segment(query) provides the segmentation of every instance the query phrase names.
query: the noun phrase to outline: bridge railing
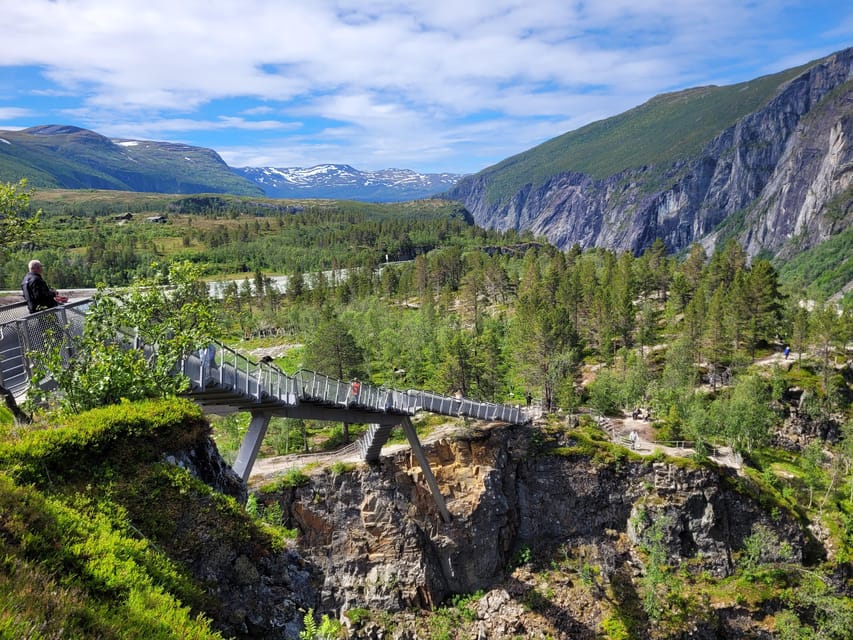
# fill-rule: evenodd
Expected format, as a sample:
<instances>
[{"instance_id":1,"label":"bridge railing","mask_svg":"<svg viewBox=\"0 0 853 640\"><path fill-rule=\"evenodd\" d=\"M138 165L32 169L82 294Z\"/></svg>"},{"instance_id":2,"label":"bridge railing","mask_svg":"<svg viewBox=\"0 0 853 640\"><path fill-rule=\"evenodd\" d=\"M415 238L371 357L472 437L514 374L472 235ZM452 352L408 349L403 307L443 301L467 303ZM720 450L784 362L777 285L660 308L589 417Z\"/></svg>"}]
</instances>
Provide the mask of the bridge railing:
<instances>
[{"instance_id":1,"label":"bridge railing","mask_svg":"<svg viewBox=\"0 0 853 640\"><path fill-rule=\"evenodd\" d=\"M343 406L347 404L350 393L350 384L310 370L299 370L295 375L298 397L302 400L313 401L333 406Z\"/></svg>"},{"instance_id":2,"label":"bridge railing","mask_svg":"<svg viewBox=\"0 0 853 640\"><path fill-rule=\"evenodd\" d=\"M416 392L399 390L362 383L358 384L358 392L355 394L352 382L344 382L310 370L302 369L294 375L300 400L318 402L335 406L353 407L379 411L399 413L412 415L422 408L422 401Z\"/></svg>"},{"instance_id":3,"label":"bridge railing","mask_svg":"<svg viewBox=\"0 0 853 640\"><path fill-rule=\"evenodd\" d=\"M449 415L460 415L482 420L499 420L514 423L519 423L523 421L523 412L519 407L479 401L468 398L450 397L431 392L410 390L409 393L418 396L423 410Z\"/></svg>"},{"instance_id":4,"label":"bridge railing","mask_svg":"<svg viewBox=\"0 0 853 640\"><path fill-rule=\"evenodd\" d=\"M336 406L412 415L423 410L449 415L465 416L485 420L501 420L513 423L522 423L525 417L521 409L516 407L447 396L427 391L411 390L403 391L360 383L358 393L354 393L353 385L310 370L301 370L290 376L268 362L256 362L221 343L213 342L210 348L187 354L177 365L176 372L186 375L197 391L204 391L210 383L222 389L226 387L244 396L259 401L276 401L294 405L301 400ZM59 340L66 348L63 352L64 357L69 354L73 344L72 337L82 335L90 298L26 316L25 304L11 305L0 308L0 317L15 318L0 323L0 382L19 398L27 392L32 374L28 353L48 349ZM122 339L128 347L140 348L153 353L153 347L142 344L132 331L122 332Z\"/></svg>"},{"instance_id":5,"label":"bridge railing","mask_svg":"<svg viewBox=\"0 0 853 640\"><path fill-rule=\"evenodd\" d=\"M91 299L84 299L31 314L24 303L3 306L0 311L0 382L3 386L11 391L16 398L23 397L29 387L33 372L29 353L45 351L59 344L62 348L61 353L64 358L70 353L72 336L82 335L85 318L85 311L91 303Z\"/></svg>"},{"instance_id":6,"label":"bridge railing","mask_svg":"<svg viewBox=\"0 0 853 640\"><path fill-rule=\"evenodd\" d=\"M389 407L390 390L359 382L356 389L352 382L344 382L310 370L303 369L294 374L300 393L300 399L319 402L336 406L345 406L384 410Z\"/></svg>"},{"instance_id":7,"label":"bridge railing","mask_svg":"<svg viewBox=\"0 0 853 640\"><path fill-rule=\"evenodd\" d=\"M260 400L272 398L291 403L295 402L298 393L296 380L273 365L263 362L256 362L221 343L213 342L208 348L186 356L181 363L181 373L187 375L193 385L203 390L211 383L221 387L229 387L246 396Z\"/></svg>"}]
</instances>

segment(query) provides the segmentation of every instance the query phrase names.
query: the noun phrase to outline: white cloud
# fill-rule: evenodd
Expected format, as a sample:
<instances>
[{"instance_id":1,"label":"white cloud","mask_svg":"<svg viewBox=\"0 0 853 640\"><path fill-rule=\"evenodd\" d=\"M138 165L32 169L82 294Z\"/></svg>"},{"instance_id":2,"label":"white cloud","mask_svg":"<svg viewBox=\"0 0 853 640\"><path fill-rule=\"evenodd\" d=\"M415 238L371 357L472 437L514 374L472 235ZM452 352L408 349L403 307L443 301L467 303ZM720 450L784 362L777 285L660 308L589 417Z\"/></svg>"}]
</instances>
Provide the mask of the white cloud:
<instances>
[{"instance_id":1,"label":"white cloud","mask_svg":"<svg viewBox=\"0 0 853 640\"><path fill-rule=\"evenodd\" d=\"M31 111L28 109L13 107L0 107L0 124L5 120L12 120L25 117L31 115ZM8 129L16 127L2 127Z\"/></svg>"},{"instance_id":2,"label":"white cloud","mask_svg":"<svg viewBox=\"0 0 853 640\"><path fill-rule=\"evenodd\" d=\"M270 120L260 121L248 120L238 117L222 117L215 120L207 120L183 118L167 119L161 119L145 122L140 121L118 122L103 121L95 127L98 132L113 138L149 139L160 140L172 138L175 133L181 133L197 131L220 131L229 129L251 131L284 131L299 128L299 123Z\"/></svg>"},{"instance_id":3,"label":"white cloud","mask_svg":"<svg viewBox=\"0 0 853 640\"><path fill-rule=\"evenodd\" d=\"M39 90L79 95L79 103L63 112L81 118L80 125L130 131L137 122L135 138L147 131L173 135L202 131L303 131L302 124L319 117L345 123L308 138L279 138L279 159L303 153L328 161L348 162L357 153L370 163L393 157L460 161L454 155L460 144L497 149L531 144L558 133L554 128L618 113L660 92L699 84L735 82L748 79L753 68L774 71L826 54L853 32L852 11L823 0L753 0L604 0L577 2L562 0L254 0L3 0L4 22L15 25L0 41L0 67L31 65L52 84ZM788 19L789 10L834 11L839 19L806 37L806 26ZM251 145L237 143L222 156L252 157ZM475 114L493 114L492 128L482 126ZM274 157L270 138L256 157ZM489 135L505 136L502 145L489 140Z\"/></svg>"}]
</instances>

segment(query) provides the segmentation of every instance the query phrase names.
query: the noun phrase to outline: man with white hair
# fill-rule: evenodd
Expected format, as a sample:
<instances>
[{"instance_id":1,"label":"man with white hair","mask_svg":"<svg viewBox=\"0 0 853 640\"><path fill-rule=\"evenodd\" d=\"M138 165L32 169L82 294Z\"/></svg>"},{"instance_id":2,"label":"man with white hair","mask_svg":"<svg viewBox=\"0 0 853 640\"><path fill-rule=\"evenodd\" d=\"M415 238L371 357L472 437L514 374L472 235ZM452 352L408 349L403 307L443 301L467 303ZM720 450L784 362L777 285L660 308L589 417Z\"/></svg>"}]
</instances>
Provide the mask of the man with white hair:
<instances>
[{"instance_id":1,"label":"man with white hair","mask_svg":"<svg viewBox=\"0 0 853 640\"><path fill-rule=\"evenodd\" d=\"M22 284L23 295L26 301L30 313L55 307L62 303L67 302L67 298L59 295L57 291L50 288L44 280L42 276L43 267L39 260L30 260L28 267L28 272L24 278Z\"/></svg>"}]
</instances>

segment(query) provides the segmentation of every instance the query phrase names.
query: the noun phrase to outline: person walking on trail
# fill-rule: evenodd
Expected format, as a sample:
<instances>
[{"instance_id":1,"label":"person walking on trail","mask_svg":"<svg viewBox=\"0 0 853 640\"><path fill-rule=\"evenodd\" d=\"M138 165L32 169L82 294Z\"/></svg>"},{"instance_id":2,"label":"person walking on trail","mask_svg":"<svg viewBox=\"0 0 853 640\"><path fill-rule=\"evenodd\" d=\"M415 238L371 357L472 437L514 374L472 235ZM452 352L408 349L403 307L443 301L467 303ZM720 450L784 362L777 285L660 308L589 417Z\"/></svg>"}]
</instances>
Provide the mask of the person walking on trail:
<instances>
[{"instance_id":1,"label":"person walking on trail","mask_svg":"<svg viewBox=\"0 0 853 640\"><path fill-rule=\"evenodd\" d=\"M636 449L636 444L638 436L637 431L633 430L629 433L630 447L632 450Z\"/></svg>"},{"instance_id":2,"label":"person walking on trail","mask_svg":"<svg viewBox=\"0 0 853 640\"><path fill-rule=\"evenodd\" d=\"M28 272L22 282L22 291L30 313L55 307L62 303L67 302L68 298L60 295L56 290L50 288L42 277L43 267L39 260L31 260L28 265Z\"/></svg>"}]
</instances>

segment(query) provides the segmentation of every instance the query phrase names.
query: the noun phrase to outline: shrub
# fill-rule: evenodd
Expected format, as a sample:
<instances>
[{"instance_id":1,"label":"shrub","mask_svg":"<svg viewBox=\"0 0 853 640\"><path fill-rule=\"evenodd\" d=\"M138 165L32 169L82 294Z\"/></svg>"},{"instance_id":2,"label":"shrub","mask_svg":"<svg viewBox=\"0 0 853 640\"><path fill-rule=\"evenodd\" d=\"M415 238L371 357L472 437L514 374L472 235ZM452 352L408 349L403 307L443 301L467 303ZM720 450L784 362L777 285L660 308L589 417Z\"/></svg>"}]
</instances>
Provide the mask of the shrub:
<instances>
[{"instance_id":1,"label":"shrub","mask_svg":"<svg viewBox=\"0 0 853 640\"><path fill-rule=\"evenodd\" d=\"M789 561L792 556L790 545L782 541L772 530L762 523L755 523L752 528L752 534L744 540L744 545L740 561L741 567L746 570L756 569L759 565L769 562L782 562Z\"/></svg>"},{"instance_id":2,"label":"shrub","mask_svg":"<svg viewBox=\"0 0 853 640\"><path fill-rule=\"evenodd\" d=\"M355 465L351 463L347 463L340 461L335 461L331 466L331 470L332 474L336 476L353 471L355 469Z\"/></svg>"},{"instance_id":3,"label":"shrub","mask_svg":"<svg viewBox=\"0 0 853 640\"><path fill-rule=\"evenodd\" d=\"M200 269L188 262L177 262L166 266L156 264L157 277L148 281L140 280L128 289L109 291L100 287L89 307L82 335L70 336L70 351L66 340L53 340L54 348L33 354L37 377L52 376L62 392L61 403L65 409L74 413L122 401L176 395L188 387L187 377L175 374L175 367L181 358L206 346L216 334L213 299L206 295L207 286L200 281ZM149 349L137 348L138 340Z\"/></svg>"},{"instance_id":4,"label":"shrub","mask_svg":"<svg viewBox=\"0 0 853 640\"><path fill-rule=\"evenodd\" d=\"M38 483L48 479L53 480L75 474L89 474L111 456L126 454L130 448L135 461L159 458L164 447L176 450L193 441L198 436L198 430L208 428L199 408L187 400L173 399L120 404L93 410L71 418L63 425L56 428L25 432L17 441L0 443L0 462L18 481ZM130 445L117 450L116 443Z\"/></svg>"},{"instance_id":5,"label":"shrub","mask_svg":"<svg viewBox=\"0 0 853 640\"><path fill-rule=\"evenodd\" d=\"M263 493L273 493L281 490L285 488L292 488L302 486L308 483L310 479L300 468L290 468L283 475L272 482L261 487L260 490Z\"/></svg>"},{"instance_id":6,"label":"shrub","mask_svg":"<svg viewBox=\"0 0 853 640\"><path fill-rule=\"evenodd\" d=\"M623 621L618 618L609 617L602 620L602 630L608 640L630 640L631 637L627 628Z\"/></svg>"},{"instance_id":7,"label":"shrub","mask_svg":"<svg viewBox=\"0 0 853 640\"><path fill-rule=\"evenodd\" d=\"M327 614L324 614L319 625L315 622L314 617L313 609L309 609L304 618L304 623L305 629L301 631L299 636L300 640L332 640L342 637L342 627L339 622L331 620Z\"/></svg>"},{"instance_id":8,"label":"shrub","mask_svg":"<svg viewBox=\"0 0 853 640\"><path fill-rule=\"evenodd\" d=\"M525 544L520 547L516 552L513 557L513 566L522 566L529 563L532 558L532 551L530 547Z\"/></svg>"}]
</instances>

